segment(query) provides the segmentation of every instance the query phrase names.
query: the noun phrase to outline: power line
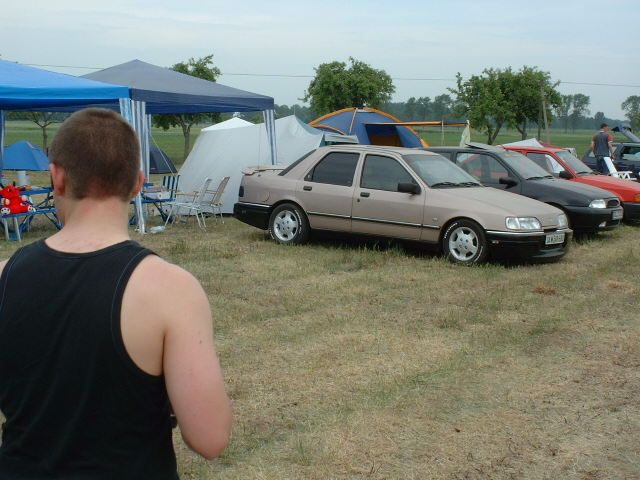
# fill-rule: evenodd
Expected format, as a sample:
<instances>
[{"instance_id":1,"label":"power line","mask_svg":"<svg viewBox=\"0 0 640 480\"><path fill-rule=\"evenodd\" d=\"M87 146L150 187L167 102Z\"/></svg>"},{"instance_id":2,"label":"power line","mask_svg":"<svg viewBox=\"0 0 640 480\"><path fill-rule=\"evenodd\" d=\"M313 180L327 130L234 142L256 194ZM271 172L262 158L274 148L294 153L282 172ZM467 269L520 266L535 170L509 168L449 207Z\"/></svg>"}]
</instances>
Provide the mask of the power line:
<instances>
[{"instance_id":1,"label":"power line","mask_svg":"<svg viewBox=\"0 0 640 480\"><path fill-rule=\"evenodd\" d=\"M313 79L314 75L294 74L279 74L236 72L221 72L221 75L226 76L266 77L281 78L306 78ZM640 88L640 85L628 84L600 83L590 82L560 81L560 84L587 86L621 87L626 88ZM39 67L66 68L92 70L100 70L106 67L95 67L67 65L37 64L26 63L23 65ZM457 79L451 78L439 78L417 77L392 77L393 80L400 81L454 81Z\"/></svg>"}]
</instances>

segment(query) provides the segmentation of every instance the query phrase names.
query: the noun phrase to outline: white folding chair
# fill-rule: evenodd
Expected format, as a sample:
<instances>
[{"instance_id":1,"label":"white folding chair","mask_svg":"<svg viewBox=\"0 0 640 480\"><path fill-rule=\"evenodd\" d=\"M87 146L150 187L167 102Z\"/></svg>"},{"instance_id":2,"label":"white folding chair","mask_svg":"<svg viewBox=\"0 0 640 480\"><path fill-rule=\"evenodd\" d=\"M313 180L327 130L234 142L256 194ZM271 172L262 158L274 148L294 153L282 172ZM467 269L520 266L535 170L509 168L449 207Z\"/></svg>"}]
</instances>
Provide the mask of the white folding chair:
<instances>
[{"instance_id":1,"label":"white folding chair","mask_svg":"<svg viewBox=\"0 0 640 480\"><path fill-rule=\"evenodd\" d=\"M198 191L190 193L176 193L176 200L172 202L168 202L170 209L165 222L165 227L167 226L172 216L188 215L195 214L199 227L204 230L206 227L202 210L202 205L208 188L212 178L207 177Z\"/></svg>"},{"instance_id":2,"label":"white folding chair","mask_svg":"<svg viewBox=\"0 0 640 480\"><path fill-rule=\"evenodd\" d=\"M217 223L217 215L219 215L222 224L224 224L224 219L221 210L222 204L223 206L222 199L223 195L230 177L227 176L222 179L216 190L207 191L207 193L213 196L206 204L203 208L207 208L213 215Z\"/></svg>"}]
</instances>

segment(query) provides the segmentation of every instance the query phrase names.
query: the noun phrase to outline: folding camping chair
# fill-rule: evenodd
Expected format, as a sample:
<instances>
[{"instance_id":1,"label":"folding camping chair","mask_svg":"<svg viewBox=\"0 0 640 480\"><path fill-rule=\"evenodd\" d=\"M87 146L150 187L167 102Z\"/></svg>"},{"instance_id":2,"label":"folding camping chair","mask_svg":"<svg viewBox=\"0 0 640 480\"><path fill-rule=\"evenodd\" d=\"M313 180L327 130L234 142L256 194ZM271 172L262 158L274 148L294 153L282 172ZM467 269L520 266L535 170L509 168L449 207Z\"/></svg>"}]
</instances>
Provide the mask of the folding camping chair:
<instances>
[{"instance_id":1,"label":"folding camping chair","mask_svg":"<svg viewBox=\"0 0 640 480\"><path fill-rule=\"evenodd\" d=\"M165 222L165 228L172 216L179 216L184 214L188 215L195 214L199 227L204 230L206 226L204 219L202 207L205 196L212 179L207 177L204 181L200 189L195 192L189 193L176 193L175 201L167 202L167 206L171 206Z\"/></svg>"},{"instance_id":2,"label":"folding camping chair","mask_svg":"<svg viewBox=\"0 0 640 480\"><path fill-rule=\"evenodd\" d=\"M230 177L227 176L222 179L216 190L209 190L205 193L212 195L211 200L207 202L202 206L213 213L214 218L217 223L217 215L219 215L222 224L224 224L224 219L221 210L222 204L222 195L223 195Z\"/></svg>"}]
</instances>

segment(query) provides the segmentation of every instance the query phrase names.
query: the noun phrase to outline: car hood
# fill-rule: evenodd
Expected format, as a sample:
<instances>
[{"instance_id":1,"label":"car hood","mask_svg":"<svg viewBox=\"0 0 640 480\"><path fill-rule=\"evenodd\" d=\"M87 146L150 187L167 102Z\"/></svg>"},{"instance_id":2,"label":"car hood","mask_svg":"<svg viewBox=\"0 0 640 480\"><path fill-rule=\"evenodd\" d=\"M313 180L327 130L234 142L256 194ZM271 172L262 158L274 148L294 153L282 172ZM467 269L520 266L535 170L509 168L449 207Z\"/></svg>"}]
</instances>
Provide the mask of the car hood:
<instances>
[{"instance_id":1,"label":"car hood","mask_svg":"<svg viewBox=\"0 0 640 480\"><path fill-rule=\"evenodd\" d=\"M591 201L597 199L616 197L611 192L593 186L575 182L571 182L561 179L541 179L539 180L530 180L528 183L529 191L534 193L528 196L542 201L555 203L556 200L562 200L563 204L576 206L588 206Z\"/></svg>"},{"instance_id":2,"label":"car hood","mask_svg":"<svg viewBox=\"0 0 640 480\"><path fill-rule=\"evenodd\" d=\"M454 205L464 204L465 208L471 209L476 207L480 210L506 216L532 216L538 218L543 225L553 225L557 224L558 215L562 213L559 209L524 196L489 187L472 187L470 188L458 188L436 189L431 190L439 192L444 196L448 196L447 201Z\"/></svg>"},{"instance_id":3,"label":"car hood","mask_svg":"<svg viewBox=\"0 0 640 480\"><path fill-rule=\"evenodd\" d=\"M624 201L633 201L635 195L640 194L640 184L630 181L604 175L585 175L576 177L576 181L580 183L586 184L606 190L620 197Z\"/></svg>"}]
</instances>

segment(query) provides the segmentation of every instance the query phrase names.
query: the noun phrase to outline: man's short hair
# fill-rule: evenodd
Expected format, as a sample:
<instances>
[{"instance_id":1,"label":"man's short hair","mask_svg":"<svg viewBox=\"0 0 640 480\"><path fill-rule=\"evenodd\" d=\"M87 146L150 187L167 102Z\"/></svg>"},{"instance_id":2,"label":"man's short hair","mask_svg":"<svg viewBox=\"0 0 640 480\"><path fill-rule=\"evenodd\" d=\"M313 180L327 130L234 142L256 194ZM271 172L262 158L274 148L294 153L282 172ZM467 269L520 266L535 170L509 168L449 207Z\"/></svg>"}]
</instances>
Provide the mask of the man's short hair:
<instances>
[{"instance_id":1,"label":"man's short hair","mask_svg":"<svg viewBox=\"0 0 640 480\"><path fill-rule=\"evenodd\" d=\"M603 122L600 126L600 130L601 129L608 127L608 124L604 123Z\"/></svg>"},{"instance_id":2,"label":"man's short hair","mask_svg":"<svg viewBox=\"0 0 640 480\"><path fill-rule=\"evenodd\" d=\"M97 108L88 108L74 113L61 126L52 143L49 151L51 162L63 168L70 196L75 199L117 197L128 202L134 192L139 173L139 142L133 129L120 115L110 110Z\"/></svg>"}]
</instances>

